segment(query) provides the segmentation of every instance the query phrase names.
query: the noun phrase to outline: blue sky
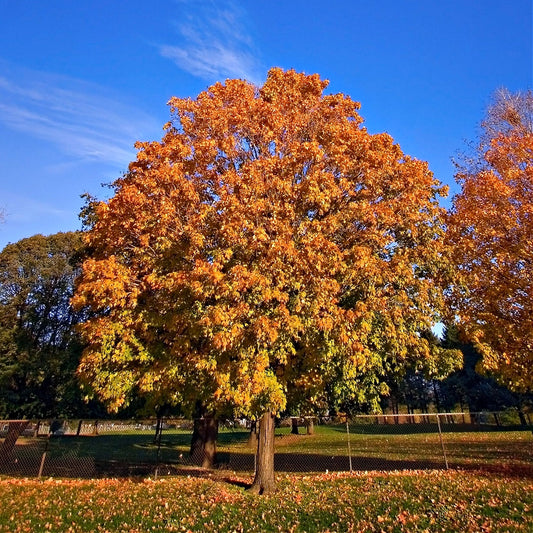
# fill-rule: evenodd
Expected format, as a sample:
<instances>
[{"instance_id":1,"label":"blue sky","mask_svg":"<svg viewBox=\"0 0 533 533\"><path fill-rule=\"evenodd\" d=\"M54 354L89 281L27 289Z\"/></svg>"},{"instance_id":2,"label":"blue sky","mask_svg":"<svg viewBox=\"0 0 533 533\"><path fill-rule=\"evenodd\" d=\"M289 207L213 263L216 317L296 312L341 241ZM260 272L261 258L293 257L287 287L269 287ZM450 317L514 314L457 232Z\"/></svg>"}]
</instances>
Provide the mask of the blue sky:
<instances>
[{"instance_id":1,"label":"blue sky","mask_svg":"<svg viewBox=\"0 0 533 533\"><path fill-rule=\"evenodd\" d=\"M261 84L271 66L318 74L330 81L329 92L343 92L360 102L365 125L372 133L388 131L409 155L428 161L437 178L455 190L451 158L465 147L465 141L477 137L479 123L493 92L502 85L513 91L533 88L532 0L362 0L321 2L312 0L229 1L225 0L128 0L79 2L56 0L23 2L0 0L0 153L2 168L0 176L0 205L8 215L0 228L0 246L37 233L47 234L79 228L80 195L85 192L104 198L110 191L100 186L119 177L135 157L134 141L159 139L169 115L166 103L171 96L193 97L214 82L237 76Z\"/></svg>"}]
</instances>

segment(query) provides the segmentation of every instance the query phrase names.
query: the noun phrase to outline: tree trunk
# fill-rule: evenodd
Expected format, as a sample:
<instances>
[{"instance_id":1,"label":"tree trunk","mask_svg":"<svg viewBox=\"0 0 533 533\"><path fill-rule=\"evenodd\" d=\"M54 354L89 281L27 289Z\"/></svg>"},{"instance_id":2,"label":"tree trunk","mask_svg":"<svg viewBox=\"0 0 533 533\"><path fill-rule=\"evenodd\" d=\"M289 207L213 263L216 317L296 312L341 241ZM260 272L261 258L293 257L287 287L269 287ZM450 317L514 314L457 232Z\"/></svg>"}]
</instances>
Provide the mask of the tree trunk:
<instances>
[{"instance_id":1,"label":"tree trunk","mask_svg":"<svg viewBox=\"0 0 533 533\"><path fill-rule=\"evenodd\" d=\"M195 418L193 433L191 441L190 456L193 463L204 468L212 469L216 463L216 444L218 433L218 419L211 415L207 415L200 418Z\"/></svg>"},{"instance_id":2,"label":"tree trunk","mask_svg":"<svg viewBox=\"0 0 533 533\"><path fill-rule=\"evenodd\" d=\"M162 417L158 415L157 414L157 419L155 429L155 433L153 443L156 444L161 441L162 429Z\"/></svg>"},{"instance_id":3,"label":"tree trunk","mask_svg":"<svg viewBox=\"0 0 533 533\"><path fill-rule=\"evenodd\" d=\"M248 442L249 446L253 448L257 448L258 438L258 429L257 422L256 420L252 420Z\"/></svg>"},{"instance_id":4,"label":"tree trunk","mask_svg":"<svg viewBox=\"0 0 533 533\"><path fill-rule=\"evenodd\" d=\"M13 421L9 422L8 431L5 439L0 448L0 464L8 461L11 454L15 446L16 442L18 438L29 425L29 421L26 420L22 421Z\"/></svg>"},{"instance_id":5,"label":"tree trunk","mask_svg":"<svg viewBox=\"0 0 533 533\"><path fill-rule=\"evenodd\" d=\"M291 417L291 434L299 435L298 424L298 418L296 417Z\"/></svg>"},{"instance_id":6,"label":"tree trunk","mask_svg":"<svg viewBox=\"0 0 533 533\"><path fill-rule=\"evenodd\" d=\"M441 411L441 407L439 394L438 387L436 381L433 381L433 388L434 396L437 412L438 413L442 412Z\"/></svg>"},{"instance_id":7,"label":"tree trunk","mask_svg":"<svg viewBox=\"0 0 533 533\"><path fill-rule=\"evenodd\" d=\"M305 419L306 421L306 429L307 435L313 435L314 433L314 417L310 416Z\"/></svg>"},{"instance_id":8,"label":"tree trunk","mask_svg":"<svg viewBox=\"0 0 533 533\"><path fill-rule=\"evenodd\" d=\"M257 494L264 494L273 492L275 488L274 463L274 442L275 432L274 417L271 411L267 411L261 418L259 422L259 433L256 457L255 476L250 491Z\"/></svg>"},{"instance_id":9,"label":"tree trunk","mask_svg":"<svg viewBox=\"0 0 533 533\"><path fill-rule=\"evenodd\" d=\"M525 416L521 404L518 408L518 412L519 418L521 425L527 425L527 421Z\"/></svg>"},{"instance_id":10,"label":"tree trunk","mask_svg":"<svg viewBox=\"0 0 533 533\"><path fill-rule=\"evenodd\" d=\"M415 423L414 414L414 408L407 402L406 406L407 406L408 419L410 423Z\"/></svg>"}]
</instances>

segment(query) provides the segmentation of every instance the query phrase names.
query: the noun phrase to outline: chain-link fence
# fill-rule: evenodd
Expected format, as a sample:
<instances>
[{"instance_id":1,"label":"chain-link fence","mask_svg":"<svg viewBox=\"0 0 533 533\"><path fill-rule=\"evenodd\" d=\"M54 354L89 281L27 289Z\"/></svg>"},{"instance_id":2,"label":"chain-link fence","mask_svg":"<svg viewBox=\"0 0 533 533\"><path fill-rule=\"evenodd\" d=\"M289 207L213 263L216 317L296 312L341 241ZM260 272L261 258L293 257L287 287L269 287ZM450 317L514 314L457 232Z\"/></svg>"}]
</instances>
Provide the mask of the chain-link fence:
<instances>
[{"instance_id":1,"label":"chain-link fence","mask_svg":"<svg viewBox=\"0 0 533 533\"><path fill-rule=\"evenodd\" d=\"M459 413L343 416L329 417L292 417L277 422L275 444L275 467L278 472L313 472L361 470L391 470L441 468L480 468L521 473L533 473L533 427L526 415L512 411L493 413ZM180 419L134 421L86 420L18 421L0 421L0 475L34 477L84 477L157 476L198 472L198 460L190 455L193 421ZM220 422L217 441L216 468L242 472L254 472L256 435L249 420Z\"/></svg>"}]
</instances>

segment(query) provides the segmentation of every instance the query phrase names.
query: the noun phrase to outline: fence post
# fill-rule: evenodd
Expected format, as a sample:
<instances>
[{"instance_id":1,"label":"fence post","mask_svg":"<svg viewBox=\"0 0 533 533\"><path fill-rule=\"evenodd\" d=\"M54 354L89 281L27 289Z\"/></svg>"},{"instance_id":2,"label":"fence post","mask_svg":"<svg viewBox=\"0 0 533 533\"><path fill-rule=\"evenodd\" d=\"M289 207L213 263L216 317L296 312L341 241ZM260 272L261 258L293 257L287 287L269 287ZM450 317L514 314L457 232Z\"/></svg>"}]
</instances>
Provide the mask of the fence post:
<instances>
[{"instance_id":1,"label":"fence post","mask_svg":"<svg viewBox=\"0 0 533 533\"><path fill-rule=\"evenodd\" d=\"M442 450L445 463L446 470L450 469L449 468L446 453L444 444L443 439L440 421L440 416L438 412L437 414L437 421L439 436Z\"/></svg>"},{"instance_id":2,"label":"fence post","mask_svg":"<svg viewBox=\"0 0 533 533\"><path fill-rule=\"evenodd\" d=\"M161 440L162 436L163 422L163 417L159 418L156 424L157 438L157 454L156 459L155 480L156 478L157 480L160 463Z\"/></svg>"},{"instance_id":3,"label":"fence post","mask_svg":"<svg viewBox=\"0 0 533 533\"><path fill-rule=\"evenodd\" d=\"M351 447L350 434L349 428L348 415L346 415L346 420L347 440L348 447L349 465L350 473L354 472L353 471L352 464Z\"/></svg>"},{"instance_id":4,"label":"fence post","mask_svg":"<svg viewBox=\"0 0 533 533\"><path fill-rule=\"evenodd\" d=\"M52 434L53 433L49 432L47 438L45 446L45 449L42 456L38 474L38 475L39 480L42 476L43 471L49 445L50 439Z\"/></svg>"}]
</instances>

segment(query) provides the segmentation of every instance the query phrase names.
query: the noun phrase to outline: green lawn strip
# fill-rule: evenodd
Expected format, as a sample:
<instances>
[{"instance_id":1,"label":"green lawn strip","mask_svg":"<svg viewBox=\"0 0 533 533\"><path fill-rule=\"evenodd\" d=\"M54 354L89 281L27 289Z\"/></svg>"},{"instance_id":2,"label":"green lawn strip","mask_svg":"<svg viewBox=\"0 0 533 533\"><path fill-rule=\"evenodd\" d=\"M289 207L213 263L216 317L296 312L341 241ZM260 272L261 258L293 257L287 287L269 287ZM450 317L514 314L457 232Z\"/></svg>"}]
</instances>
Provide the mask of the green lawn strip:
<instances>
[{"instance_id":1,"label":"green lawn strip","mask_svg":"<svg viewBox=\"0 0 533 533\"><path fill-rule=\"evenodd\" d=\"M89 456L99 460L114 460L121 459L126 461L135 460L154 460L157 453L158 445L155 441L153 432L121 433L108 432L97 435L83 435L79 436L69 435L54 437L50 439L49 452L54 456L66 455L74 452L79 456ZM162 433L160 453L163 458L176 459L180 453L184 454L189 452L191 438L191 431L167 430ZM221 451L228 451L235 448L247 449L248 431L239 431L226 430L219 433L217 445Z\"/></svg>"},{"instance_id":2,"label":"green lawn strip","mask_svg":"<svg viewBox=\"0 0 533 533\"><path fill-rule=\"evenodd\" d=\"M294 531L303 532L334 531L510 531L525 532L533 530L533 484L531 479L521 479L474 472L415 471L405 472L354 474L333 474L314 476L278 475L278 491L272 495L257 497L227 481L181 477L156 480L0 480L0 531L16 533L24 531L130 531Z\"/></svg>"},{"instance_id":3,"label":"green lawn strip","mask_svg":"<svg viewBox=\"0 0 533 533\"><path fill-rule=\"evenodd\" d=\"M491 431L489 432L464 432L444 434L443 439L448 461L452 466L493 465L512 464L533 466L533 458L531 453L533 439L530 431ZM379 467L379 462L396 461L404 461L408 469L410 462L429 463L436 467L444 464L441 442L438 433L411 433L393 434L350 434L350 445L354 469ZM276 449L278 453L320 454L326 456L348 456L348 436L342 432L342 427L335 429L328 426L319 426L314 436L282 434L276 439Z\"/></svg>"},{"instance_id":4,"label":"green lawn strip","mask_svg":"<svg viewBox=\"0 0 533 533\"><path fill-rule=\"evenodd\" d=\"M99 435L53 437L49 440L47 458L56 460L88 457L96 461L133 464L138 463L167 463L186 464L188 459L191 431L167 430L163 432L159 451L152 432L126 433L106 433ZM439 433L358 433L349 435L353 469L360 470L414 468L441 468L444 464ZM490 431L486 432L470 432L444 433L443 440L448 462L452 467L499 466L508 464L533 468L532 453L533 437L529 431ZM276 453L282 458L280 470L294 471L300 462L302 469L319 471L348 469L348 460L333 460L348 457L348 437L345 426L315 426L315 435L292 435L289 428L277 428L276 433ZM224 429L219 432L218 447L221 463L238 470L239 464L243 463L243 470L252 469L254 449L248 443L248 432L244 430L230 430ZM26 439L21 439L16 451L22 463L31 459L38 465L45 443L45 439Z\"/></svg>"}]
</instances>

